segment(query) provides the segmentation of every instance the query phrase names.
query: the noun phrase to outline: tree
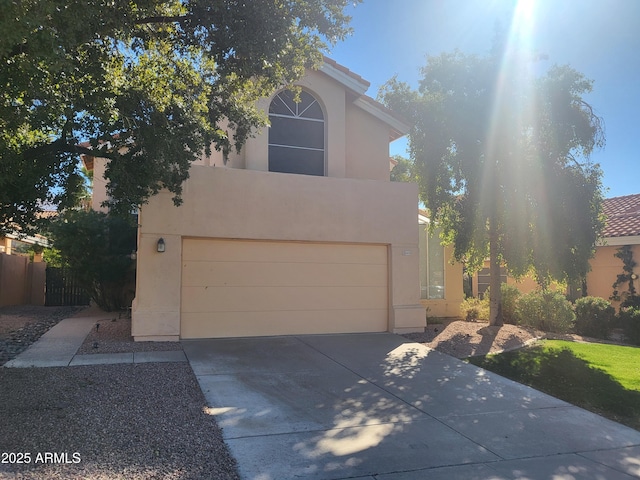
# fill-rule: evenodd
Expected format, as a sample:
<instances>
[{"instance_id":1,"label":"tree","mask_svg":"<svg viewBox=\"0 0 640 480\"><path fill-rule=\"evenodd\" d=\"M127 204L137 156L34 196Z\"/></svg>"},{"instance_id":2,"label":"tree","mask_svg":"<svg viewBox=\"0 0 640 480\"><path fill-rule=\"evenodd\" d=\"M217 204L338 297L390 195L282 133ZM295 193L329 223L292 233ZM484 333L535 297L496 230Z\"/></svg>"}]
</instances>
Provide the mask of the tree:
<instances>
[{"instance_id":1,"label":"tree","mask_svg":"<svg viewBox=\"0 0 640 480\"><path fill-rule=\"evenodd\" d=\"M342 13L349 0L256 0L241 2L234 0L202 0L24 1L0 0L0 65L0 229L32 228L45 204L63 209L72 205L82 181L78 171L78 155L85 154L109 158L106 175L112 210L127 213L164 187L173 193L176 205L180 204L181 185L188 176L190 163L213 147L226 154L241 147L253 128L266 124L267 119L255 109L255 100L302 77L306 67L317 66L322 59L321 50L347 35L349 18Z\"/></svg>"},{"instance_id":2,"label":"tree","mask_svg":"<svg viewBox=\"0 0 640 480\"><path fill-rule=\"evenodd\" d=\"M504 263L512 275L519 276L532 271L544 287L550 279L573 280L586 276L598 235L603 227L601 169L588 160L592 150L605 144L601 120L582 96L592 89L592 82L569 66L553 66L545 74L537 74L531 57L515 51L506 51L501 55L496 50L483 57L456 52L428 57L417 92L395 78L383 85L379 97L386 105L413 121L410 137L410 153L416 168L421 197L434 221L443 228L445 240L453 244L455 258L466 263L472 270L480 267L486 258L490 259L491 325L502 325L499 270Z\"/></svg>"},{"instance_id":3,"label":"tree","mask_svg":"<svg viewBox=\"0 0 640 480\"><path fill-rule=\"evenodd\" d=\"M135 221L130 217L110 215L92 210L68 210L51 223L49 234L59 258L59 264L71 268L83 284L93 301L105 311L119 310L129 306L132 296L129 290L134 290L135 274L134 263L130 255L136 250L136 235L137 231Z\"/></svg>"},{"instance_id":4,"label":"tree","mask_svg":"<svg viewBox=\"0 0 640 480\"><path fill-rule=\"evenodd\" d=\"M392 158L397 163L393 168L390 173L390 181L407 182L411 182L415 181L414 176L413 170L413 166L412 162L408 159L399 155L393 155Z\"/></svg>"}]
</instances>

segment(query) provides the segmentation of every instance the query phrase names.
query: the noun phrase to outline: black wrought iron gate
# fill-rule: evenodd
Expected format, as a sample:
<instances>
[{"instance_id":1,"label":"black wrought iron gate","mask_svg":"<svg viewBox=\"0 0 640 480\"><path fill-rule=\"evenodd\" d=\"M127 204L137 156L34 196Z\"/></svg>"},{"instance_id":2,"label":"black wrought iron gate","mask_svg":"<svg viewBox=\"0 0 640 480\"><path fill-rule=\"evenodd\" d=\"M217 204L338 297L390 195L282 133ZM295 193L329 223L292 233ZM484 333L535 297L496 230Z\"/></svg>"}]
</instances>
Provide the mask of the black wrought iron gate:
<instances>
[{"instance_id":1,"label":"black wrought iron gate","mask_svg":"<svg viewBox=\"0 0 640 480\"><path fill-rule=\"evenodd\" d=\"M88 305L90 299L88 294L80 282L70 269L62 267L46 267L46 283L45 306L65 306Z\"/></svg>"}]
</instances>

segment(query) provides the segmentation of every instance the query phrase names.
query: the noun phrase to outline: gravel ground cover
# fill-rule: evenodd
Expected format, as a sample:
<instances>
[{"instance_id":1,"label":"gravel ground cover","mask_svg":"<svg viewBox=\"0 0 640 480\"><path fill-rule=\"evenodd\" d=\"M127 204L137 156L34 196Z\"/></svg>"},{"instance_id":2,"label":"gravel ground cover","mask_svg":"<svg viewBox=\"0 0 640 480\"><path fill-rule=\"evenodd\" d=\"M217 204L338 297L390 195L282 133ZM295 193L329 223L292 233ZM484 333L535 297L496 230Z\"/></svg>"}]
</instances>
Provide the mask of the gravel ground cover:
<instances>
[{"instance_id":1,"label":"gravel ground cover","mask_svg":"<svg viewBox=\"0 0 640 480\"><path fill-rule=\"evenodd\" d=\"M82 354L113 353L146 352L144 351L161 351L182 350L182 346L180 342L135 342L131 334L131 319L120 315L116 313L108 320L102 320L98 321L87 337L77 353Z\"/></svg>"},{"instance_id":2,"label":"gravel ground cover","mask_svg":"<svg viewBox=\"0 0 640 480\"><path fill-rule=\"evenodd\" d=\"M61 307L23 306L10 306L0 307L0 366L14 358L61 320L73 316L81 311L86 307Z\"/></svg>"},{"instance_id":3,"label":"gravel ground cover","mask_svg":"<svg viewBox=\"0 0 640 480\"><path fill-rule=\"evenodd\" d=\"M169 479L238 479L235 462L228 452L214 418L206 413L205 401L190 366L184 363L158 363L29 369L0 369L0 454L17 454L0 459L0 478L5 479ZM26 453L30 463L16 464L18 457L26 462Z\"/></svg>"},{"instance_id":4,"label":"gravel ground cover","mask_svg":"<svg viewBox=\"0 0 640 480\"><path fill-rule=\"evenodd\" d=\"M48 480L53 479L134 479L207 479L234 480L239 478L235 461L229 454L214 416L208 414L204 397L188 363L148 363L28 369L0 368L0 479ZM0 357L6 361L16 356L60 320L77 314L80 309L73 307L39 307L21 306L0 308ZM179 342L134 342L130 335L131 321L116 314L115 321L100 321L100 327L91 331L79 353L106 353L182 349Z\"/></svg>"}]
</instances>

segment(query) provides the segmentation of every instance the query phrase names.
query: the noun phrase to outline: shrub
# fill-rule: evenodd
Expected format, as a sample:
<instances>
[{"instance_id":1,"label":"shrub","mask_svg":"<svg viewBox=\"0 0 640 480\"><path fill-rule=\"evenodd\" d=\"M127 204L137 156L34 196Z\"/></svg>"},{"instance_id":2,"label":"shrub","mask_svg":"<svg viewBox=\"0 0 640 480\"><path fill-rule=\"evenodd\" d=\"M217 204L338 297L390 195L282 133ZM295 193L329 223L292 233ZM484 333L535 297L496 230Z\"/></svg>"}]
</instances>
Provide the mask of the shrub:
<instances>
[{"instance_id":1,"label":"shrub","mask_svg":"<svg viewBox=\"0 0 640 480\"><path fill-rule=\"evenodd\" d=\"M503 283L501 284L502 304L502 312L504 323L513 324L518 324L518 301L522 294L520 290L514 286Z\"/></svg>"},{"instance_id":2,"label":"shrub","mask_svg":"<svg viewBox=\"0 0 640 480\"><path fill-rule=\"evenodd\" d=\"M615 310L609 301L599 297L588 296L576 300L575 305L576 322L575 323L575 330L577 334L598 338L607 339L613 324L615 317Z\"/></svg>"},{"instance_id":3,"label":"shrub","mask_svg":"<svg viewBox=\"0 0 640 480\"><path fill-rule=\"evenodd\" d=\"M628 295L625 300L621 302L620 306L623 307L629 307L635 309L640 309L640 295Z\"/></svg>"},{"instance_id":4,"label":"shrub","mask_svg":"<svg viewBox=\"0 0 640 480\"><path fill-rule=\"evenodd\" d=\"M544 292L538 291L533 291L520 297L518 303L518 319L520 324L548 332L565 333L571 330L575 321L575 315L572 305L561 293L549 291Z\"/></svg>"},{"instance_id":5,"label":"shrub","mask_svg":"<svg viewBox=\"0 0 640 480\"><path fill-rule=\"evenodd\" d=\"M640 309L628 307L626 308L621 308L619 314L619 320L625 336L625 340L629 343L636 345L640 345Z\"/></svg>"},{"instance_id":6,"label":"shrub","mask_svg":"<svg viewBox=\"0 0 640 480\"><path fill-rule=\"evenodd\" d=\"M461 314L466 321L489 321L489 301L487 296L482 300L477 298L471 297L468 298L463 301L460 307Z\"/></svg>"}]
</instances>

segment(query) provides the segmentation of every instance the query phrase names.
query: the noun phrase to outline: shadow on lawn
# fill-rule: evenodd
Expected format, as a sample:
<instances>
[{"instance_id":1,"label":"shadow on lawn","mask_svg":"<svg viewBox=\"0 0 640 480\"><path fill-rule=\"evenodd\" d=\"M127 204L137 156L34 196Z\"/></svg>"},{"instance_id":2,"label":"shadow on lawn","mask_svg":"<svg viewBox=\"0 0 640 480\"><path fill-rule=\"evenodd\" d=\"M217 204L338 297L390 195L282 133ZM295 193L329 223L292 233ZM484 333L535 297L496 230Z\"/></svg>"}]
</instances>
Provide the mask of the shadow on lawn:
<instances>
[{"instance_id":1,"label":"shadow on lawn","mask_svg":"<svg viewBox=\"0 0 640 480\"><path fill-rule=\"evenodd\" d=\"M634 428L640 431L640 392L627 389L604 371L591 367L589 363L577 357L568 349L548 349L539 346L501 354L467 359L471 363L521 383L525 384L573 404Z\"/></svg>"}]
</instances>

